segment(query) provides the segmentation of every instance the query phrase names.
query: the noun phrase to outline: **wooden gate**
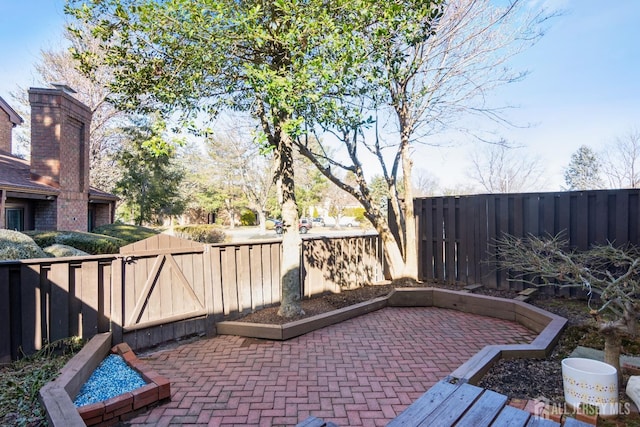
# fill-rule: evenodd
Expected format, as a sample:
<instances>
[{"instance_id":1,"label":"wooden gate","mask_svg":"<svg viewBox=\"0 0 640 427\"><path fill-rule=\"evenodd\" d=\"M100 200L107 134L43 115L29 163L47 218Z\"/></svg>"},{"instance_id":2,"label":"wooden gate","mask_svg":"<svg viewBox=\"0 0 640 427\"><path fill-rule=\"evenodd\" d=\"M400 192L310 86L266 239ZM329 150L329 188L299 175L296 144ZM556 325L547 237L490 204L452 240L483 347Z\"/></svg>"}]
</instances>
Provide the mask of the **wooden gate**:
<instances>
[{"instance_id":1,"label":"wooden gate","mask_svg":"<svg viewBox=\"0 0 640 427\"><path fill-rule=\"evenodd\" d=\"M195 242L161 234L121 248L122 300L120 324L122 325L122 340L129 343L133 348L145 348L168 340L176 336L184 336L206 332L207 299L211 297L210 287L205 286L205 245Z\"/></svg>"}]
</instances>

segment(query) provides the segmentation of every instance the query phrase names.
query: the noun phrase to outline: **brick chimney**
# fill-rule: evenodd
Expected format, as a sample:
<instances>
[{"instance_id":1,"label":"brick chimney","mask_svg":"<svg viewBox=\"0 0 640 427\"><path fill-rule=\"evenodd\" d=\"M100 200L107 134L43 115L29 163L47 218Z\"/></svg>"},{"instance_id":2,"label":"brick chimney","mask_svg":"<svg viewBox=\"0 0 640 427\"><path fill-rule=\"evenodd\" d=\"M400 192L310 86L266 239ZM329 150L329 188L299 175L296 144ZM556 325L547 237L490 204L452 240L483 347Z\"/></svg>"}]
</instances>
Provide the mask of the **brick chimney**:
<instances>
[{"instance_id":1,"label":"brick chimney","mask_svg":"<svg viewBox=\"0 0 640 427\"><path fill-rule=\"evenodd\" d=\"M2 97L0 97L0 149L8 153L12 153L12 131L14 127L23 123L23 119L16 113Z\"/></svg>"},{"instance_id":2,"label":"brick chimney","mask_svg":"<svg viewBox=\"0 0 640 427\"><path fill-rule=\"evenodd\" d=\"M62 230L74 230L87 231L88 225L89 159L89 131L92 114L89 108L71 96L69 87L57 85L55 89L29 88L29 101L31 105L31 169L32 179L58 187L60 191L57 201L57 229Z\"/></svg>"}]
</instances>

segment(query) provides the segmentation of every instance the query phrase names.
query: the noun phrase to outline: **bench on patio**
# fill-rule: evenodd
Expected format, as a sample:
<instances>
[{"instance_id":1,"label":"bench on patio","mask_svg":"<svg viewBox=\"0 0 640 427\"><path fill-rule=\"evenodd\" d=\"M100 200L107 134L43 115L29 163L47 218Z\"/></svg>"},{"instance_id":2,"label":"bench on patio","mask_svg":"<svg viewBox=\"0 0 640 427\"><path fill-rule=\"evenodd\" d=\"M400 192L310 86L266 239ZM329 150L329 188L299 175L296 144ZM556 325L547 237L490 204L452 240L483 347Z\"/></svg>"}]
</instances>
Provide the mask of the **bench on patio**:
<instances>
[{"instance_id":1,"label":"bench on patio","mask_svg":"<svg viewBox=\"0 0 640 427\"><path fill-rule=\"evenodd\" d=\"M508 397L504 395L466 383L453 384L445 379L437 383L389 423L389 427L402 426L462 426L479 427L483 426L508 427L552 427L561 426L557 422L533 415L526 411L507 405ZM567 417L563 425L570 427L593 427L586 423Z\"/></svg>"},{"instance_id":2,"label":"bench on patio","mask_svg":"<svg viewBox=\"0 0 640 427\"><path fill-rule=\"evenodd\" d=\"M453 383L445 379L437 383L390 422L387 427L410 426L438 426L442 427L457 426L482 427L484 426L501 427L558 427L562 425L554 421L533 415L527 411L516 408L507 404L507 396L466 383ZM311 416L297 425L297 427L330 427L336 425ZM565 417L563 425L567 427L593 427L593 426L570 417Z\"/></svg>"}]
</instances>

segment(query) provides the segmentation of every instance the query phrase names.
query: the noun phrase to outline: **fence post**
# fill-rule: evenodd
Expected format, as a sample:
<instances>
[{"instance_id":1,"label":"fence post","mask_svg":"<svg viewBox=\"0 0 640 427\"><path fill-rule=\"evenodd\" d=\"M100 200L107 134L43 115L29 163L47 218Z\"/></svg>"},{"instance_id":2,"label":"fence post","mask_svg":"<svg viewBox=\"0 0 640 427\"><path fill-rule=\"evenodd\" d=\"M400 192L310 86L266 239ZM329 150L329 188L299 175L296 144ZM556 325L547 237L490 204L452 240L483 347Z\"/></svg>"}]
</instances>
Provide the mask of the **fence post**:
<instances>
[{"instance_id":1,"label":"fence post","mask_svg":"<svg viewBox=\"0 0 640 427\"><path fill-rule=\"evenodd\" d=\"M206 311L205 332L206 336L213 336L217 334L215 318L214 293L213 269L212 256L212 249L211 245L205 245L203 253L200 255L203 257L204 283L205 300L204 302Z\"/></svg>"},{"instance_id":2,"label":"fence post","mask_svg":"<svg viewBox=\"0 0 640 427\"><path fill-rule=\"evenodd\" d=\"M125 257L117 256L112 263L111 284L111 290L112 300L110 321L113 343L121 343L123 339L123 315L124 293L124 267Z\"/></svg>"},{"instance_id":3,"label":"fence post","mask_svg":"<svg viewBox=\"0 0 640 427\"><path fill-rule=\"evenodd\" d=\"M10 288L11 284L9 280L9 265L0 266L0 323L7 333L0 334L0 364L8 363L11 362L11 346L12 326L11 309Z\"/></svg>"},{"instance_id":4,"label":"fence post","mask_svg":"<svg viewBox=\"0 0 640 427\"><path fill-rule=\"evenodd\" d=\"M22 331L21 343L22 349L25 354L30 354L42 348L43 332L42 328L43 322L42 315L43 311L40 282L41 282L42 264L35 265L21 265L20 293L21 309L21 333Z\"/></svg>"}]
</instances>

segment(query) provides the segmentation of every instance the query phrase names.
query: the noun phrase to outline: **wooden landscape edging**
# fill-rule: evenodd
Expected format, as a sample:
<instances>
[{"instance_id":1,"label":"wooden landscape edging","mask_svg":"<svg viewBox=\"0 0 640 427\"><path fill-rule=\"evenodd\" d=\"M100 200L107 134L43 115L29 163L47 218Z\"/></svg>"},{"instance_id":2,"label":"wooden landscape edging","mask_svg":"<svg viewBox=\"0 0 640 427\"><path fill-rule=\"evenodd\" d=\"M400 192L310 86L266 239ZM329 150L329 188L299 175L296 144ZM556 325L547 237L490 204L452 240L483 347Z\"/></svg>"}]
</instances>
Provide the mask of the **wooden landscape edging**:
<instances>
[{"instance_id":1,"label":"wooden landscape edging","mask_svg":"<svg viewBox=\"0 0 640 427\"><path fill-rule=\"evenodd\" d=\"M246 337L276 340L286 340L300 336L318 329L368 313L383 308L387 305L387 297L380 297L373 300L353 305L329 312L280 325L265 324L237 321L223 321L216 324L218 335L236 335Z\"/></svg>"},{"instance_id":2,"label":"wooden landscape edging","mask_svg":"<svg viewBox=\"0 0 640 427\"><path fill-rule=\"evenodd\" d=\"M103 333L95 335L65 366L57 379L46 384L40 389L39 396L46 413L48 422L54 426L85 427L85 423L72 400L72 396L76 396L80 389L107 354L111 346L112 333Z\"/></svg>"},{"instance_id":3,"label":"wooden landscape edging","mask_svg":"<svg viewBox=\"0 0 640 427\"><path fill-rule=\"evenodd\" d=\"M102 333L95 336L61 369L60 374L56 379L45 384L39 391L39 398L44 408L49 424L55 427L82 427L94 425L114 425L127 418L133 413L140 411L163 400L170 399L171 392L169 380L152 370L143 362L139 360L131 349L125 342L112 347L112 333ZM144 386L103 401L79 407L74 404L73 400L84 384L109 352L120 355L131 368L136 370L146 382Z\"/></svg>"},{"instance_id":4,"label":"wooden landscape edging","mask_svg":"<svg viewBox=\"0 0 640 427\"><path fill-rule=\"evenodd\" d=\"M217 323L217 332L221 335L235 335L247 337L277 340L287 340L342 321L386 307L434 307L451 309L516 322L538 333L537 337L529 344L491 345L486 346L453 372L448 378L461 382L476 384L495 362L501 358L544 358L550 354L567 323L566 319L523 302L508 299L435 288L397 288L386 296L341 309L281 325L272 325L235 321L226 321Z\"/></svg>"}]
</instances>

